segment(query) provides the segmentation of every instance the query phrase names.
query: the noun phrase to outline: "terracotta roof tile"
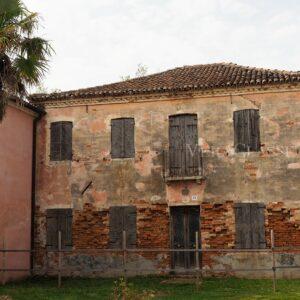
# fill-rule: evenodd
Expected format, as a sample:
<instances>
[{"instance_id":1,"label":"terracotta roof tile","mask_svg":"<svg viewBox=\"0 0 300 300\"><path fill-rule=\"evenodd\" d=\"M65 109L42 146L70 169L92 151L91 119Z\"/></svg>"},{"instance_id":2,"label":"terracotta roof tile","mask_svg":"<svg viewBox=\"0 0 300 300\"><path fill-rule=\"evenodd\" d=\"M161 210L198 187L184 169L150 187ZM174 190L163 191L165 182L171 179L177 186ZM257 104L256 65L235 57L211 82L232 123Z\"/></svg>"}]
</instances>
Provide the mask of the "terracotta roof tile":
<instances>
[{"instance_id":1,"label":"terracotta roof tile","mask_svg":"<svg viewBox=\"0 0 300 300\"><path fill-rule=\"evenodd\" d=\"M254 86L260 86L270 84L300 82L300 72L273 70L241 66L233 63L217 63L213 64L206 64L180 67L159 73L110 84L90 88L47 94L34 94L29 97L34 102L41 102L51 100L60 100L81 98L116 96L152 93L174 92L188 90L203 90L219 88Z\"/></svg>"}]
</instances>

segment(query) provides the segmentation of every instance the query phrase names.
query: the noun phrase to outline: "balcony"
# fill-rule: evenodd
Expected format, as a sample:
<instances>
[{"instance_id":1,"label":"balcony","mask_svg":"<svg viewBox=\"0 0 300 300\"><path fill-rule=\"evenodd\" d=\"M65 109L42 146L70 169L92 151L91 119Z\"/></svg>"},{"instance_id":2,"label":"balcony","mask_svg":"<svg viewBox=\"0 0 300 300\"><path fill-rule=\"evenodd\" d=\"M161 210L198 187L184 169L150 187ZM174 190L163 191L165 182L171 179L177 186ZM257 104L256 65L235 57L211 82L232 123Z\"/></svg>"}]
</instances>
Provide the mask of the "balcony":
<instances>
[{"instance_id":1,"label":"balcony","mask_svg":"<svg viewBox=\"0 0 300 300\"><path fill-rule=\"evenodd\" d=\"M199 181L203 179L203 168L202 151L198 145L195 149L190 149L189 147L183 148L169 148L169 150L163 150L163 172L165 181L167 182L192 180Z\"/></svg>"}]
</instances>

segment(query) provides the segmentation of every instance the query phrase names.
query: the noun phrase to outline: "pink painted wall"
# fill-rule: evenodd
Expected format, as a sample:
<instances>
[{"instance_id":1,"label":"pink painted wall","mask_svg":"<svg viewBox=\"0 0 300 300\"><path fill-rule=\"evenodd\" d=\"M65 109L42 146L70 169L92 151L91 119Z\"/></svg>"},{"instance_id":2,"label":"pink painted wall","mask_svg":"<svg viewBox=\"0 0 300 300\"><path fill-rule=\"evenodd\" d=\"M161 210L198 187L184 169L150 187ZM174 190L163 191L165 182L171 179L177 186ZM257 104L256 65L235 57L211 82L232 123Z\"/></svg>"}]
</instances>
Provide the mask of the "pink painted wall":
<instances>
[{"instance_id":1,"label":"pink painted wall","mask_svg":"<svg viewBox=\"0 0 300 300\"><path fill-rule=\"evenodd\" d=\"M30 249L31 243L31 206L32 150L32 141L33 121L34 117L30 111L27 112L18 108L12 106L8 106L5 118L0 125L0 248L3 248L3 241L6 249ZM6 268L30 268L30 257L29 253L6 253ZM29 272L8 272L4 275L6 281L19 278L26 276ZM1 268L3 254L0 252ZM1 280L3 275L0 273Z\"/></svg>"}]
</instances>

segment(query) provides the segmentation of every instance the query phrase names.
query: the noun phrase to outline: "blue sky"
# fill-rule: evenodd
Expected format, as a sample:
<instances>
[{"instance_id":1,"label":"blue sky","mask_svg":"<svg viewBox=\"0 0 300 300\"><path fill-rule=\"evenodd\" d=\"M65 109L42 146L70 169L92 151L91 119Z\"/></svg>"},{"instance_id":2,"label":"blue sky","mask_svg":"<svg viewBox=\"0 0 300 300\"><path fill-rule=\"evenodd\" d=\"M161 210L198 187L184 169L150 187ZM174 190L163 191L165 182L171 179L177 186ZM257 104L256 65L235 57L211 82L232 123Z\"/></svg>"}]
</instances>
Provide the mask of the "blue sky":
<instances>
[{"instance_id":1,"label":"blue sky","mask_svg":"<svg viewBox=\"0 0 300 300\"><path fill-rule=\"evenodd\" d=\"M300 70L300 0L254 0L250 1L236 0L48 0L23 0L30 10L39 12L42 18L42 27L38 33L51 41L56 52L51 61L50 70L45 79L44 84L49 90L54 89L69 90L119 81L121 76L134 75L139 63L146 65L150 74L179 66L217 62L231 62L258 67L291 70Z\"/></svg>"}]
</instances>

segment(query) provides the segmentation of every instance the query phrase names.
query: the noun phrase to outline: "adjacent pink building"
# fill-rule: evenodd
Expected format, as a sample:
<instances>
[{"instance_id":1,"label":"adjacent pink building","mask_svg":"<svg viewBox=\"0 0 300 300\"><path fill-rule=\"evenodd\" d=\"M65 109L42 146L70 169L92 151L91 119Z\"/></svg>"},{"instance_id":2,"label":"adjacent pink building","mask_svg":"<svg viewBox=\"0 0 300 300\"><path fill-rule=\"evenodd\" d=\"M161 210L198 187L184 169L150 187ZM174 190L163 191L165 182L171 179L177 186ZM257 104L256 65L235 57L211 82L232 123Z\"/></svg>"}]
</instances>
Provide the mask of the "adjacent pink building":
<instances>
[{"instance_id":1,"label":"adjacent pink building","mask_svg":"<svg viewBox=\"0 0 300 300\"><path fill-rule=\"evenodd\" d=\"M31 249L31 230L32 182L33 134L35 119L39 116L38 110L29 104L17 105L12 101L8 105L5 118L0 124L0 203L1 207L0 212L0 249ZM3 254L5 257L5 269L26 269L30 268L30 253L0 253L1 261L1 269L3 266ZM4 277L1 271L1 280L6 281L21 278L27 275L30 272L5 272Z\"/></svg>"}]
</instances>

